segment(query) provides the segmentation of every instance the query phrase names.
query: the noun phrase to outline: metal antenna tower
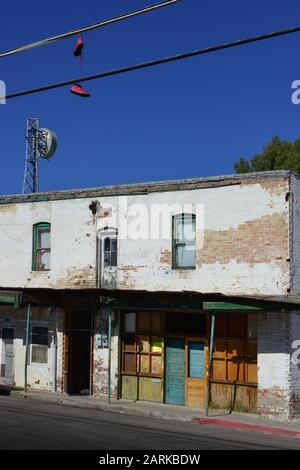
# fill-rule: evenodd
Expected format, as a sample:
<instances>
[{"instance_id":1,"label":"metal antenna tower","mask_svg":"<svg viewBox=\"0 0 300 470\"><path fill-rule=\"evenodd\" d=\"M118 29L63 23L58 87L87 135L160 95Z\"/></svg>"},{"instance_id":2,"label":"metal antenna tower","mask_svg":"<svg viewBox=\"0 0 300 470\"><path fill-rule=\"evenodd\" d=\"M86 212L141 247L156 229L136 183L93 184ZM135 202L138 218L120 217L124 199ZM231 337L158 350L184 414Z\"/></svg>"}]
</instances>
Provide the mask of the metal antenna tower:
<instances>
[{"instance_id":1,"label":"metal antenna tower","mask_svg":"<svg viewBox=\"0 0 300 470\"><path fill-rule=\"evenodd\" d=\"M26 153L25 168L23 184L23 194L28 193L33 193L38 192L39 188L38 173L38 145L39 123L39 118L27 118L26 144Z\"/></svg>"},{"instance_id":2,"label":"metal antenna tower","mask_svg":"<svg viewBox=\"0 0 300 470\"><path fill-rule=\"evenodd\" d=\"M39 158L49 160L55 152L57 147L57 138L54 132L46 128L39 129L39 118L27 118L26 145L26 150L25 169L23 183L23 194L30 193L34 193L39 191L39 185L38 164Z\"/></svg>"}]
</instances>

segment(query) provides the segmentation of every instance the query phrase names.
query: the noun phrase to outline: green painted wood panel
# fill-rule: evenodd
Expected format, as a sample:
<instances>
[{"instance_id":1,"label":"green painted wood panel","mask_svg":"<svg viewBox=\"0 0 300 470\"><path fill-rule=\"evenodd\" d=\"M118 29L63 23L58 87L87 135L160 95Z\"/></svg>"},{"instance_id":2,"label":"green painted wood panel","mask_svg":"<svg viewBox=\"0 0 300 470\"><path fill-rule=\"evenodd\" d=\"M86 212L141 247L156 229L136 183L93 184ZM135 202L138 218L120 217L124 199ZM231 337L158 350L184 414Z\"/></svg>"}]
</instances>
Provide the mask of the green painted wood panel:
<instances>
[{"instance_id":1,"label":"green painted wood panel","mask_svg":"<svg viewBox=\"0 0 300 470\"><path fill-rule=\"evenodd\" d=\"M165 378L166 390L165 388L166 396L166 403L177 405L185 405L185 340L178 338L168 338L166 342L166 369Z\"/></svg>"}]
</instances>

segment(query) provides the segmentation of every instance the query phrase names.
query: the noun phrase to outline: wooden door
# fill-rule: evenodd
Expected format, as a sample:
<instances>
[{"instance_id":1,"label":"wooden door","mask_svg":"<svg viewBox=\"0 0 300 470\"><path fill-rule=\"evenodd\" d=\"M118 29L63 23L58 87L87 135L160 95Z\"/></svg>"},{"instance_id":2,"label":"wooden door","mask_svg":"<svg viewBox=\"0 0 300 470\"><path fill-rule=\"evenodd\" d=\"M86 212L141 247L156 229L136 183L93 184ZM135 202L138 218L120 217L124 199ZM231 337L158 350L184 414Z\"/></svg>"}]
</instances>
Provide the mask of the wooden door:
<instances>
[{"instance_id":1,"label":"wooden door","mask_svg":"<svg viewBox=\"0 0 300 470\"><path fill-rule=\"evenodd\" d=\"M203 407L204 405L206 390L206 373L205 375L207 351L204 340L191 339L186 341L186 405L194 407Z\"/></svg>"},{"instance_id":2,"label":"wooden door","mask_svg":"<svg viewBox=\"0 0 300 470\"><path fill-rule=\"evenodd\" d=\"M181 405L185 405L185 340L181 338L168 338L166 341L166 353L165 376L165 402L168 404Z\"/></svg>"}]
</instances>

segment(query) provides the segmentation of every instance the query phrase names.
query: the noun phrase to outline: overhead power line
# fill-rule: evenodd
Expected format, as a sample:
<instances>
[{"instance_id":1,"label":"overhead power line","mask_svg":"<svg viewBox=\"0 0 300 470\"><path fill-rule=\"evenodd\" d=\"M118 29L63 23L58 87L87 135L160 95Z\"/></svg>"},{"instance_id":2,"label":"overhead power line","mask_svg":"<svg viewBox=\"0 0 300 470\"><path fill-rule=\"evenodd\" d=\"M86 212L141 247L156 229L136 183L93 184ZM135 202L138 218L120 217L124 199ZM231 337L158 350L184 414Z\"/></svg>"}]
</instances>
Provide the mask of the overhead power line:
<instances>
[{"instance_id":1,"label":"overhead power line","mask_svg":"<svg viewBox=\"0 0 300 470\"><path fill-rule=\"evenodd\" d=\"M168 6L172 4L177 3L182 0L165 0L163 2L151 5L142 9L137 10L124 14L120 16L109 19L87 26L65 33L48 38L13 49L2 52L0 52L0 58L6 57L35 48L47 45L55 42L61 40L65 39L78 34L96 29L136 16L146 13Z\"/></svg>"},{"instance_id":2,"label":"overhead power line","mask_svg":"<svg viewBox=\"0 0 300 470\"><path fill-rule=\"evenodd\" d=\"M73 79L39 87L18 92L7 95L5 99L10 99L22 96L45 91L70 85L79 82L84 82L116 75L159 65L166 63L214 52L243 45L293 33L300 31L300 26L294 27L277 31L254 36L234 41L208 47L188 52L170 56L150 61L124 67L83 77Z\"/></svg>"}]
</instances>

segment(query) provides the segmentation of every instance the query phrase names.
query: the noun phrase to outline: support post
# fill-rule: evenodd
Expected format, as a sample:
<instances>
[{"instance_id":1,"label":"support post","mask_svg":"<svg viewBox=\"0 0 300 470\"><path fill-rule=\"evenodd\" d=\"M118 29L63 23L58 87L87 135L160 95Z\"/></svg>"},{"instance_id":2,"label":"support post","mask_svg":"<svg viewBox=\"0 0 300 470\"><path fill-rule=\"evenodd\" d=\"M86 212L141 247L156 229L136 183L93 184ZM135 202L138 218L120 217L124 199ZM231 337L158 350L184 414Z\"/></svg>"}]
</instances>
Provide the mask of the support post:
<instances>
[{"instance_id":1,"label":"support post","mask_svg":"<svg viewBox=\"0 0 300 470\"><path fill-rule=\"evenodd\" d=\"M111 401L111 345L112 327L112 309L110 305L108 305L108 402L110 405Z\"/></svg>"},{"instance_id":2,"label":"support post","mask_svg":"<svg viewBox=\"0 0 300 470\"><path fill-rule=\"evenodd\" d=\"M27 369L29 357L30 336L30 328L31 308L31 304L28 304L27 312L26 331L26 342L25 359L24 378L24 396L26 399L27 395Z\"/></svg>"},{"instance_id":3,"label":"support post","mask_svg":"<svg viewBox=\"0 0 300 470\"><path fill-rule=\"evenodd\" d=\"M210 338L209 357L209 361L207 369L207 387L205 405L205 415L208 416L208 412L210 395L210 381L211 369L213 350L214 339L215 321L215 312L213 312L211 318L211 331Z\"/></svg>"}]
</instances>

